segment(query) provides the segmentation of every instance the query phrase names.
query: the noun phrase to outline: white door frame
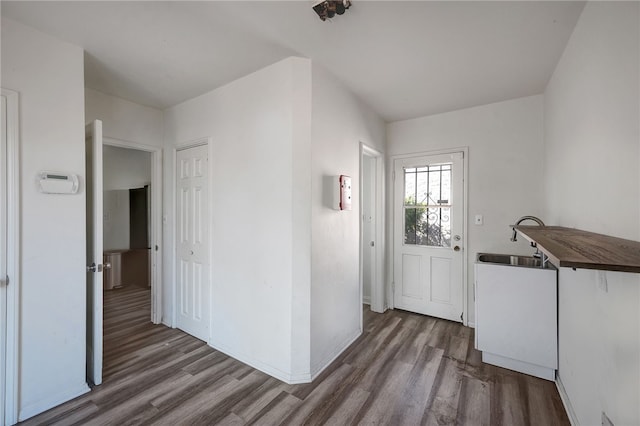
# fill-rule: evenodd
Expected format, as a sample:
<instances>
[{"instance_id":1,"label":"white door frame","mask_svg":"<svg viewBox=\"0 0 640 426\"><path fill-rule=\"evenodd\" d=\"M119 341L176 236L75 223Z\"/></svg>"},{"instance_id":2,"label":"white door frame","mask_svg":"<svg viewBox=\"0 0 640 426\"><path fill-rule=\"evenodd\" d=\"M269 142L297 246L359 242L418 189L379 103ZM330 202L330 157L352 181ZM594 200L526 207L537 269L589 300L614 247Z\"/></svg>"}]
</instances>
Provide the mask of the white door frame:
<instances>
[{"instance_id":1,"label":"white door frame","mask_svg":"<svg viewBox=\"0 0 640 426\"><path fill-rule=\"evenodd\" d=\"M463 325L468 326L468 307L469 303L468 298L468 234L468 203L469 147L459 147L457 148L450 148L397 155L389 157L391 164L395 164L395 160L417 157L447 154L452 154L458 152L463 152L463 231L462 245L463 249L462 257L463 271L462 275L463 285ZM395 243L392 249L390 265L392 280L395 275ZM396 242L395 226L392 226L392 241ZM395 207L392 210L392 224L395 224ZM395 201L395 184L393 186L391 199ZM392 290L391 307L395 307L395 303ZM395 171L391 169L393 183L395 180Z\"/></svg>"},{"instance_id":2,"label":"white door frame","mask_svg":"<svg viewBox=\"0 0 640 426\"><path fill-rule=\"evenodd\" d=\"M166 324L173 328L177 328L177 288L176 284L178 280L177 261L177 250L178 246L177 239L177 191L177 152L183 150L204 145L208 145L208 183L209 187L208 208L209 213L213 212L212 193L212 174L211 160L213 157L213 141L211 137L204 137L197 139L179 143L172 149L172 162L173 166L172 181L172 197L173 223L172 238L173 242L171 259L173 268L172 297L172 307L171 324ZM213 279L213 256L212 241L213 227L210 220L208 240L209 248L209 279L211 287L210 298L207 305L210 313L213 305L213 300L214 296L212 283ZM209 334L207 341L209 345L211 340L213 315L210 315Z\"/></svg>"},{"instance_id":3,"label":"white door frame","mask_svg":"<svg viewBox=\"0 0 640 426\"><path fill-rule=\"evenodd\" d=\"M4 419L0 419L0 423L9 424L17 423L19 406L18 392L19 386L18 363L20 352L18 327L20 315L20 216L20 200L19 139L19 96L18 92L2 88L1 92L7 101L6 143L7 155L6 173L7 195L6 201L7 225L7 276L10 280L6 290L7 313L6 328L0 338L6 339L5 365L0 366L3 370L1 382L3 399L0 403L4 404Z\"/></svg>"},{"instance_id":4,"label":"white door frame","mask_svg":"<svg viewBox=\"0 0 640 426\"><path fill-rule=\"evenodd\" d=\"M151 282L151 322L158 325L162 320L162 297L163 293L162 266L162 194L162 148L154 146L129 141L106 137L103 137L103 146L109 146L137 150L147 152L151 154L151 225L150 245L151 247L151 262L152 264L150 282Z\"/></svg>"},{"instance_id":5,"label":"white door frame","mask_svg":"<svg viewBox=\"0 0 640 426\"><path fill-rule=\"evenodd\" d=\"M363 166L364 156L375 159L375 183L375 196L374 207L376 222L374 232L375 250L375 258L376 268L373 281L371 284L371 299L370 306L372 311L380 313L384 312L385 308L384 267L385 260L384 257L385 238L384 233L385 222L384 211L384 158L382 153L360 142L360 192L359 196L360 204L360 257L359 261L360 303L362 303L363 295L363 261L364 251L362 211L363 205Z\"/></svg>"}]
</instances>

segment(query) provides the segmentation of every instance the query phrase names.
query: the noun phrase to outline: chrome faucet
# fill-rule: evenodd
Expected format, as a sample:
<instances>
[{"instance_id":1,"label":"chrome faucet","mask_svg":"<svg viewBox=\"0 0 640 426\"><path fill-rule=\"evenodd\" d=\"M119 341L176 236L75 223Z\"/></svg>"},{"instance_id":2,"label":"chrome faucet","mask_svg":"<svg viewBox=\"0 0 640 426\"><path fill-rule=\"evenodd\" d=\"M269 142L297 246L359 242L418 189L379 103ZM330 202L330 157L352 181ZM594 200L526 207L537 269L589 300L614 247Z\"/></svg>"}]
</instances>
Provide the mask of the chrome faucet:
<instances>
[{"instance_id":1,"label":"chrome faucet","mask_svg":"<svg viewBox=\"0 0 640 426\"><path fill-rule=\"evenodd\" d=\"M515 226L520 225L523 221L527 220L531 220L536 222L539 226L545 226L544 222L540 219L534 216L527 215L522 217L517 220L513 228L513 232L512 236L510 240L513 242L517 242L517 232L515 228Z\"/></svg>"},{"instance_id":2,"label":"chrome faucet","mask_svg":"<svg viewBox=\"0 0 640 426\"><path fill-rule=\"evenodd\" d=\"M510 240L513 242L517 241L517 232L515 226L519 225L523 222L527 220L531 220L535 222L540 226L545 226L544 222L540 219L534 216L527 215L522 217L518 219L513 227L513 232L512 236ZM534 258L538 258L541 262L540 267L545 268L548 258L544 253L538 250L537 243L532 241L530 245L536 249L536 251L533 255Z\"/></svg>"}]
</instances>

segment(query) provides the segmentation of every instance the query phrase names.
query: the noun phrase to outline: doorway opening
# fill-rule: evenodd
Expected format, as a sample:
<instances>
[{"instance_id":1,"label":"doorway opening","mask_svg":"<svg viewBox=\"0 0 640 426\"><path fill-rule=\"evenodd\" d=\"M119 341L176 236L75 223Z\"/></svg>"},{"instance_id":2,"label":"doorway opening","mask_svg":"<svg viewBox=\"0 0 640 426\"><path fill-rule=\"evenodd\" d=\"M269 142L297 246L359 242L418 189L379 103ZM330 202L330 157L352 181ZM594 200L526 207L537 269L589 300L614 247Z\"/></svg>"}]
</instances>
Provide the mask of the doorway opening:
<instances>
[{"instance_id":1,"label":"doorway opening","mask_svg":"<svg viewBox=\"0 0 640 426\"><path fill-rule=\"evenodd\" d=\"M161 235L161 149L155 147L104 137L103 142L103 247L105 264L110 264L110 268L105 268L104 281L104 290L109 291L130 287L148 291L151 305L151 322L158 325L162 318L161 264L160 243Z\"/></svg>"},{"instance_id":2,"label":"doorway opening","mask_svg":"<svg viewBox=\"0 0 640 426\"><path fill-rule=\"evenodd\" d=\"M384 294L384 240L383 157L381 153L361 142L360 147L360 276L361 302L370 306L371 311L382 313L385 309Z\"/></svg>"},{"instance_id":3,"label":"doorway opening","mask_svg":"<svg viewBox=\"0 0 640 426\"><path fill-rule=\"evenodd\" d=\"M102 138L102 122L96 120L87 127L87 238L88 292L87 315L87 381L96 385L102 382L103 358L113 344L110 331L114 322L120 326L127 327L127 312L115 312L122 318L105 318L104 311L105 299L112 300L116 289L139 289L137 296L146 300L147 316L152 324L160 323L162 316L161 241L161 169L162 165L161 148L109 138Z\"/></svg>"}]
</instances>

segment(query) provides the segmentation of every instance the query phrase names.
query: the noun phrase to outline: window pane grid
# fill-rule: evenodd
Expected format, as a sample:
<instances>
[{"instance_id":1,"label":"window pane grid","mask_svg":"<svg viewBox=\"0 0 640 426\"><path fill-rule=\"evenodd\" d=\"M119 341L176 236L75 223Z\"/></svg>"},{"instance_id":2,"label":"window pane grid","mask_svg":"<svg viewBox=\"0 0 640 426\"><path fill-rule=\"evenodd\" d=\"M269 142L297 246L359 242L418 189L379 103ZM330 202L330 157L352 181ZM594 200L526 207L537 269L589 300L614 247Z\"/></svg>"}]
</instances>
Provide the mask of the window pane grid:
<instances>
[{"instance_id":1,"label":"window pane grid","mask_svg":"<svg viewBox=\"0 0 640 426\"><path fill-rule=\"evenodd\" d=\"M404 199L405 221L405 244L433 246L450 247L451 225L450 221L451 209L451 175L452 163L432 165L408 168L404 168L405 195Z\"/></svg>"}]
</instances>

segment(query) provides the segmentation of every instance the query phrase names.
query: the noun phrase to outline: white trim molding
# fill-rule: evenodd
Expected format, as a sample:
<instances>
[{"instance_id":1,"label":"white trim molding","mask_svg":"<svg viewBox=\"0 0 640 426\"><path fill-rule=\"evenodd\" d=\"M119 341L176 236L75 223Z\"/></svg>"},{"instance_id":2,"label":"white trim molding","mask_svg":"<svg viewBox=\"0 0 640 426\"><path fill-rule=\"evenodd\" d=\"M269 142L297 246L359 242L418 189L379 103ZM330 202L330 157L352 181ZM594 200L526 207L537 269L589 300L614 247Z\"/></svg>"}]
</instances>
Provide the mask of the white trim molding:
<instances>
[{"instance_id":1,"label":"white trim molding","mask_svg":"<svg viewBox=\"0 0 640 426\"><path fill-rule=\"evenodd\" d=\"M22 408L19 417L19 421L23 421L73 399L86 393L91 390L85 382L70 390L64 391L50 395L50 397L39 400ZM6 423L10 425L14 423Z\"/></svg>"},{"instance_id":2,"label":"white trim molding","mask_svg":"<svg viewBox=\"0 0 640 426\"><path fill-rule=\"evenodd\" d=\"M579 424L577 417L574 411L567 393L561 380L559 372L556 372L556 378L555 383L566 412L570 422L572 426L578 426Z\"/></svg>"}]
</instances>

